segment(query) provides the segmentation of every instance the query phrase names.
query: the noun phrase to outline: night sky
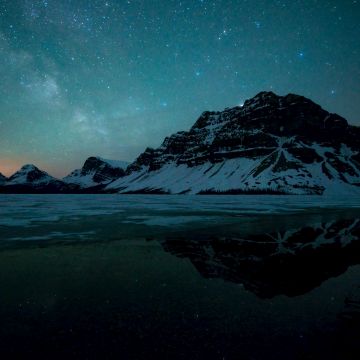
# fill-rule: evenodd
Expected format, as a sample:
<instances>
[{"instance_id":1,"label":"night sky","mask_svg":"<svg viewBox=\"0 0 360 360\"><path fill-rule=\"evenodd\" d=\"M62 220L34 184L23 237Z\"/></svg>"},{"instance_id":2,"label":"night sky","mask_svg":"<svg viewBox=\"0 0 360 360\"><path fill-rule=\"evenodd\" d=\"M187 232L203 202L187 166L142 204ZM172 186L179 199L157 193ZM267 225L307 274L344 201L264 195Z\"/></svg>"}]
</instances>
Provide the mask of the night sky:
<instances>
[{"instance_id":1,"label":"night sky","mask_svg":"<svg viewBox=\"0 0 360 360\"><path fill-rule=\"evenodd\" d=\"M360 1L346 0L339 1L303 0L280 1L258 0L127 0L109 1L83 0L0 0L0 172L9 175L24 163L33 163L57 176L62 176L81 165L88 156L99 155L106 158L131 161L148 146L158 146L166 135L189 128L204 110L219 110L240 104L260 91L271 90L281 95L291 92L309 97L330 111L339 113L354 124L360 124Z\"/></svg>"}]
</instances>

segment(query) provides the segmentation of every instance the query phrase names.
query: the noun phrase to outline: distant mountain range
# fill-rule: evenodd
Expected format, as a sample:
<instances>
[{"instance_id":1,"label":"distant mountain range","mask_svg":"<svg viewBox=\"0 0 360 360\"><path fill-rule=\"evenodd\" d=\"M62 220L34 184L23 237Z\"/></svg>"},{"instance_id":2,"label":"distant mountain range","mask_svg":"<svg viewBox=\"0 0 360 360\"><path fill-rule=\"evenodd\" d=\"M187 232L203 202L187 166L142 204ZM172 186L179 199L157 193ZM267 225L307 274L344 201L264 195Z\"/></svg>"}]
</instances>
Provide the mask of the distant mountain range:
<instances>
[{"instance_id":1,"label":"distant mountain range","mask_svg":"<svg viewBox=\"0 0 360 360\"><path fill-rule=\"evenodd\" d=\"M228 108L221 112L204 112L189 131L182 131L167 137L158 149L148 148L131 164L103 159L99 157L89 157L82 168L74 171L63 179L56 179L32 165L26 165L8 179L0 174L0 192L81 193L85 192L167 194L291 194L360 193L360 127L352 126L342 117L328 112L307 98L297 95L279 96L271 92L261 92L242 106Z\"/></svg>"},{"instance_id":2,"label":"distant mountain range","mask_svg":"<svg viewBox=\"0 0 360 360\"><path fill-rule=\"evenodd\" d=\"M85 162L82 168L75 170L61 180L53 177L44 171L40 170L35 165L25 165L15 173L11 177L7 178L0 174L0 192L9 193L94 193L101 192L107 184L125 175L125 170L129 163L120 161L109 160L98 157L90 157Z\"/></svg>"}]
</instances>

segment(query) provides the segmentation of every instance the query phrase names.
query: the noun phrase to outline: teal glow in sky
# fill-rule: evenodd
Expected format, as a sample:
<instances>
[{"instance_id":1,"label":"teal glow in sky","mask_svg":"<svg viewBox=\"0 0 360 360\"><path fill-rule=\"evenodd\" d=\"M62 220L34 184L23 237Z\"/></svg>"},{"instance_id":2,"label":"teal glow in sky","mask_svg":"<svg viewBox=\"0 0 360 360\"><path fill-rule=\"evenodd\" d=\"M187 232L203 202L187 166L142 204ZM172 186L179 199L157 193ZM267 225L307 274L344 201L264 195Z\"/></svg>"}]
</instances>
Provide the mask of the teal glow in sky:
<instances>
[{"instance_id":1,"label":"teal glow in sky","mask_svg":"<svg viewBox=\"0 0 360 360\"><path fill-rule=\"evenodd\" d=\"M132 160L148 146L158 146L166 135L189 128L203 110L221 110L226 107L239 105L260 91L271 90L281 95L293 92L309 97L330 111L339 113L355 125L360 123L360 1L294 0L289 1L243 0L234 1L226 0L130 0L126 1L50 0L0 0L0 171L8 175L23 163L33 163L55 175L62 176L81 165L87 157L93 155L122 160Z\"/></svg>"}]
</instances>

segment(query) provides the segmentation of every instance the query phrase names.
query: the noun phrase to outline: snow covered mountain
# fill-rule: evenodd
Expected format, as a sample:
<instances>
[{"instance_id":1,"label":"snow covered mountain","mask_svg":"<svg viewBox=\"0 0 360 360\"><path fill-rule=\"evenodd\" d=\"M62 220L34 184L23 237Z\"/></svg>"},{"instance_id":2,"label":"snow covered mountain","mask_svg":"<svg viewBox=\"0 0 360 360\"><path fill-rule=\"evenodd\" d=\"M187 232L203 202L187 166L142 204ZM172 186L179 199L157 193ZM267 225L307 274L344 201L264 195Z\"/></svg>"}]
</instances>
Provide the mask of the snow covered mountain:
<instances>
[{"instance_id":1,"label":"snow covered mountain","mask_svg":"<svg viewBox=\"0 0 360 360\"><path fill-rule=\"evenodd\" d=\"M300 194L349 193L360 194L360 127L349 125L345 119L336 114L331 114L307 98L297 95L279 96L271 92L262 92L240 106L228 108L221 112L204 112L189 131L181 131L166 138L158 149L148 148L131 164L94 157L88 158L81 169L76 170L61 180L56 179L32 165L27 165L5 181L0 176L0 191L13 192L102 192L172 194Z\"/></svg>"},{"instance_id":2,"label":"snow covered mountain","mask_svg":"<svg viewBox=\"0 0 360 360\"><path fill-rule=\"evenodd\" d=\"M312 194L348 192L360 193L360 128L349 125L345 119L336 114L331 114L307 98L297 95L279 96L271 92L262 92L239 107L228 108L221 112L204 112L189 131L181 131L165 139L160 147L156 149L148 148L126 169L126 175L108 185L104 190L124 193L171 193L176 194L261 193Z\"/></svg>"},{"instance_id":3,"label":"snow covered mountain","mask_svg":"<svg viewBox=\"0 0 360 360\"><path fill-rule=\"evenodd\" d=\"M65 183L77 184L82 188L87 188L110 183L112 181L119 178L123 177L125 174L125 170L129 164L129 163L122 161L117 161L104 159L100 157L89 157L85 162L82 168L75 170L66 177L62 179Z\"/></svg>"},{"instance_id":4,"label":"snow covered mountain","mask_svg":"<svg viewBox=\"0 0 360 360\"><path fill-rule=\"evenodd\" d=\"M28 184L39 185L47 184L55 179L48 174L44 171L39 170L36 166L29 164L28 165L24 165L21 169L16 172L8 179L7 184L8 185Z\"/></svg>"},{"instance_id":5,"label":"snow covered mountain","mask_svg":"<svg viewBox=\"0 0 360 360\"><path fill-rule=\"evenodd\" d=\"M47 172L40 170L34 165L29 164L25 165L11 176L4 182L1 185L0 192L15 193L49 193L70 192L75 191L77 187L68 185L61 181L49 175Z\"/></svg>"},{"instance_id":6,"label":"snow covered mountain","mask_svg":"<svg viewBox=\"0 0 360 360\"><path fill-rule=\"evenodd\" d=\"M40 170L35 165L25 165L18 171L8 178L0 175L0 193L92 193L101 192L102 188L112 181L125 175L125 170L128 163L121 161L106 160L99 157L91 157L86 160L82 169L76 170L62 180L53 177L44 171Z\"/></svg>"}]
</instances>

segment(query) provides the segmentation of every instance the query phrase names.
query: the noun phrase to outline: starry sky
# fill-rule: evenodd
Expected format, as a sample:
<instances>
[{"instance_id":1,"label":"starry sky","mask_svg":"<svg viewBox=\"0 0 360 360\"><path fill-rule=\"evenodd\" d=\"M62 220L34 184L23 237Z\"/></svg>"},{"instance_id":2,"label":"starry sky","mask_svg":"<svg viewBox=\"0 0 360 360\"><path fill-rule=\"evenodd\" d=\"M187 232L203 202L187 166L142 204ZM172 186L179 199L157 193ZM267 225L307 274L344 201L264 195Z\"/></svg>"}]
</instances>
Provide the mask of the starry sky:
<instances>
[{"instance_id":1,"label":"starry sky","mask_svg":"<svg viewBox=\"0 0 360 360\"><path fill-rule=\"evenodd\" d=\"M330 111L339 113L351 123L360 125L360 0L273 0L37 0L0 0L0 172L9 175L24 163L32 163L56 176L63 176L81 165L88 156L98 155L106 158L131 161L148 146L158 147L165 136L180 130L187 130L204 110L218 110L241 104L261 91L271 90L281 95L292 92L309 97Z\"/></svg>"}]
</instances>

